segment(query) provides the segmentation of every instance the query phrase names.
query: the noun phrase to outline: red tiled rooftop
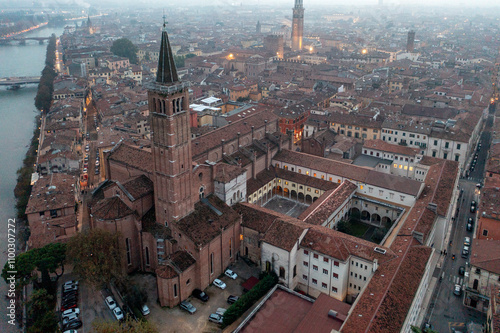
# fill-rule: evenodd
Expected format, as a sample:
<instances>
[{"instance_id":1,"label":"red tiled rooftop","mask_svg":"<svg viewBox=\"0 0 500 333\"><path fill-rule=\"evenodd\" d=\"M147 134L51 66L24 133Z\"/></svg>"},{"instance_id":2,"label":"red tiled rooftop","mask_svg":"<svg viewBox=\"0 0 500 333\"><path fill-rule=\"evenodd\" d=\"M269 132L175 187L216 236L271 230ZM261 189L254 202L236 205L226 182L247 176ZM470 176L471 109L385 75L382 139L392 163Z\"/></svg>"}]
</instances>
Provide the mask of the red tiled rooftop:
<instances>
[{"instance_id":1,"label":"red tiled rooftop","mask_svg":"<svg viewBox=\"0 0 500 333\"><path fill-rule=\"evenodd\" d=\"M339 331L341 326L345 320L351 307L349 304L342 302L323 293L322 292L314 302L312 307L295 330L292 332L297 333L307 333L311 332L318 333L329 333L333 330ZM333 318L328 315L329 310L333 310L337 312L337 317Z\"/></svg>"},{"instance_id":2,"label":"red tiled rooftop","mask_svg":"<svg viewBox=\"0 0 500 333\"><path fill-rule=\"evenodd\" d=\"M391 144L379 139L375 140L365 140L363 146L364 148L380 150L381 151L410 156L414 156L419 153L419 149L404 146L395 144Z\"/></svg>"},{"instance_id":3,"label":"red tiled rooftop","mask_svg":"<svg viewBox=\"0 0 500 333\"><path fill-rule=\"evenodd\" d=\"M357 190L357 186L351 182L346 180L339 186L326 192L303 212L298 218L307 223L319 225L323 224L336 210L340 208L343 203Z\"/></svg>"},{"instance_id":4,"label":"red tiled rooftop","mask_svg":"<svg viewBox=\"0 0 500 333\"><path fill-rule=\"evenodd\" d=\"M438 159L431 159L438 164L432 165L425 180L425 188L414 206L409 213L399 231L398 235L389 247L398 256L396 260L389 261L381 266L371 279L364 292L358 299L357 304L342 328L342 332L353 333L369 332L394 333L400 331L419 286L432 250L430 247L422 246L413 236L414 231L424 232L424 241L435 219L431 219L433 213L427 208L429 203L436 203L438 213L442 212L446 213L451 200L451 195L458 171L456 162L447 161ZM451 186L451 190L443 188Z\"/></svg>"},{"instance_id":5,"label":"red tiled rooftop","mask_svg":"<svg viewBox=\"0 0 500 333\"><path fill-rule=\"evenodd\" d=\"M409 194L415 196L420 192L421 182L414 180L389 174L385 174L371 169L333 160L307 154L284 149L273 158L273 160L296 165L332 175L373 185L403 193Z\"/></svg>"},{"instance_id":6,"label":"red tiled rooftop","mask_svg":"<svg viewBox=\"0 0 500 333\"><path fill-rule=\"evenodd\" d=\"M245 333L252 333L256 332L263 333L287 333L294 332L303 319L313 306L313 303L295 295L277 288L271 296L258 311L251 320L240 332Z\"/></svg>"}]
</instances>

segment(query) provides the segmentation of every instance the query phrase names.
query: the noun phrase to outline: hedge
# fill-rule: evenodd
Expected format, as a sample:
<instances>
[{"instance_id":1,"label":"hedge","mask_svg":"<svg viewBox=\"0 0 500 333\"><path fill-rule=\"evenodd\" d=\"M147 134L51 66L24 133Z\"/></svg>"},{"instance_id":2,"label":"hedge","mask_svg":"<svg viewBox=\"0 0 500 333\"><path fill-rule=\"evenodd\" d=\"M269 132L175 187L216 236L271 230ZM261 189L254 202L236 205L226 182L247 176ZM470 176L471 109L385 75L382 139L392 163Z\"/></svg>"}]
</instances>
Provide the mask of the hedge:
<instances>
[{"instance_id":1,"label":"hedge","mask_svg":"<svg viewBox=\"0 0 500 333\"><path fill-rule=\"evenodd\" d=\"M224 314L223 319L223 326L227 326L232 324L236 320L251 307L272 288L278 283L278 276L274 273L269 273L264 276L251 290L238 299L238 301L231 305Z\"/></svg>"}]
</instances>

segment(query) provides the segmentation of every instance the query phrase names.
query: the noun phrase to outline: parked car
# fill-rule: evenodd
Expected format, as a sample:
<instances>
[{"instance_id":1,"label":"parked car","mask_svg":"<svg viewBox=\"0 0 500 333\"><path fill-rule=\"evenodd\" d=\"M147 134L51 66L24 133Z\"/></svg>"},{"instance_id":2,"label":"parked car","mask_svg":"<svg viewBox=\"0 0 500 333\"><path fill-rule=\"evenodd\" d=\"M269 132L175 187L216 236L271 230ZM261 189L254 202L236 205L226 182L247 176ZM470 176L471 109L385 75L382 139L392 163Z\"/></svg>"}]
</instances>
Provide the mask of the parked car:
<instances>
[{"instance_id":1,"label":"parked car","mask_svg":"<svg viewBox=\"0 0 500 333\"><path fill-rule=\"evenodd\" d=\"M89 150L89 145L87 144L85 148L85 151L88 152Z\"/></svg>"},{"instance_id":2,"label":"parked car","mask_svg":"<svg viewBox=\"0 0 500 333\"><path fill-rule=\"evenodd\" d=\"M454 295L459 296L461 295L462 291L461 286L457 284L455 284L454 287L454 292L453 290Z\"/></svg>"},{"instance_id":3,"label":"parked car","mask_svg":"<svg viewBox=\"0 0 500 333\"><path fill-rule=\"evenodd\" d=\"M77 291L78 289L78 285L76 284L72 284L74 285L63 285L62 288L63 292Z\"/></svg>"},{"instance_id":4,"label":"parked car","mask_svg":"<svg viewBox=\"0 0 500 333\"><path fill-rule=\"evenodd\" d=\"M82 326L82 322L80 320L76 320L74 321L67 323L69 324L63 325L63 329L65 330L72 329L77 329L81 327Z\"/></svg>"},{"instance_id":5,"label":"parked car","mask_svg":"<svg viewBox=\"0 0 500 333\"><path fill-rule=\"evenodd\" d=\"M72 314L78 314L79 316L80 312L80 309L78 308L72 308L74 309L69 309L65 311L64 311L61 313L62 317L65 317Z\"/></svg>"},{"instance_id":6,"label":"parked car","mask_svg":"<svg viewBox=\"0 0 500 333\"><path fill-rule=\"evenodd\" d=\"M461 256L463 257L461 258L467 258L469 254L469 248L468 246L464 246L462 252Z\"/></svg>"},{"instance_id":7,"label":"parked car","mask_svg":"<svg viewBox=\"0 0 500 333\"><path fill-rule=\"evenodd\" d=\"M85 166L83 169L83 173L86 174L88 170Z\"/></svg>"},{"instance_id":8,"label":"parked car","mask_svg":"<svg viewBox=\"0 0 500 333\"><path fill-rule=\"evenodd\" d=\"M61 305L65 307L68 306L75 304L77 304L77 298L75 297L71 298L64 299L61 301Z\"/></svg>"},{"instance_id":9,"label":"parked car","mask_svg":"<svg viewBox=\"0 0 500 333\"><path fill-rule=\"evenodd\" d=\"M216 313L211 313L209 317L209 321L219 324L223 323L222 322L222 316Z\"/></svg>"},{"instance_id":10,"label":"parked car","mask_svg":"<svg viewBox=\"0 0 500 333\"><path fill-rule=\"evenodd\" d=\"M467 223L467 227L466 225L467 231L473 231L473 225L471 223Z\"/></svg>"},{"instance_id":11,"label":"parked car","mask_svg":"<svg viewBox=\"0 0 500 333\"><path fill-rule=\"evenodd\" d=\"M234 280L237 278L237 274L232 271L233 270L228 269L225 271L225 275Z\"/></svg>"},{"instance_id":12,"label":"parked car","mask_svg":"<svg viewBox=\"0 0 500 333\"><path fill-rule=\"evenodd\" d=\"M471 242L471 241L470 237L465 237L464 240L464 245L469 246L470 246Z\"/></svg>"},{"instance_id":13,"label":"parked car","mask_svg":"<svg viewBox=\"0 0 500 333\"><path fill-rule=\"evenodd\" d=\"M143 305L141 309L141 312L143 316L149 315L150 314L150 310L147 305Z\"/></svg>"},{"instance_id":14,"label":"parked car","mask_svg":"<svg viewBox=\"0 0 500 333\"><path fill-rule=\"evenodd\" d=\"M213 282L214 285L221 289L225 289L226 288L226 284L222 281L219 279L215 279Z\"/></svg>"},{"instance_id":15,"label":"parked car","mask_svg":"<svg viewBox=\"0 0 500 333\"><path fill-rule=\"evenodd\" d=\"M224 316L224 313L228 310L224 308L218 308L216 311L216 313L220 315L220 316Z\"/></svg>"},{"instance_id":16,"label":"parked car","mask_svg":"<svg viewBox=\"0 0 500 333\"><path fill-rule=\"evenodd\" d=\"M206 293L199 289L194 289L192 293L193 296L199 299L204 302L208 301L209 297Z\"/></svg>"},{"instance_id":17,"label":"parked car","mask_svg":"<svg viewBox=\"0 0 500 333\"><path fill-rule=\"evenodd\" d=\"M182 301L180 305L180 308L190 313L190 314L194 314L196 311L196 309L190 302L186 301Z\"/></svg>"},{"instance_id":18,"label":"parked car","mask_svg":"<svg viewBox=\"0 0 500 333\"><path fill-rule=\"evenodd\" d=\"M464 266L460 266L459 269L459 275L462 275L463 276L465 272L465 268Z\"/></svg>"},{"instance_id":19,"label":"parked car","mask_svg":"<svg viewBox=\"0 0 500 333\"><path fill-rule=\"evenodd\" d=\"M239 298L239 296L230 295L227 300L227 303L230 304L234 304Z\"/></svg>"},{"instance_id":20,"label":"parked car","mask_svg":"<svg viewBox=\"0 0 500 333\"><path fill-rule=\"evenodd\" d=\"M75 308L77 307L77 303L75 302L76 303L68 304L62 304L61 307L61 311L65 311L69 309Z\"/></svg>"},{"instance_id":21,"label":"parked car","mask_svg":"<svg viewBox=\"0 0 500 333\"><path fill-rule=\"evenodd\" d=\"M473 200L471 203L470 212L473 213L475 212L477 207L477 203Z\"/></svg>"},{"instance_id":22,"label":"parked car","mask_svg":"<svg viewBox=\"0 0 500 333\"><path fill-rule=\"evenodd\" d=\"M69 329L71 330L66 330L62 332L64 333L78 333L77 330L75 330Z\"/></svg>"},{"instance_id":23,"label":"parked car","mask_svg":"<svg viewBox=\"0 0 500 333\"><path fill-rule=\"evenodd\" d=\"M64 317L62 320L62 324L65 325L72 321L78 320L78 315L76 314L72 314L72 315Z\"/></svg>"},{"instance_id":24,"label":"parked car","mask_svg":"<svg viewBox=\"0 0 500 333\"><path fill-rule=\"evenodd\" d=\"M109 297L106 297L105 301L110 310L113 310L117 305L112 296L107 296Z\"/></svg>"},{"instance_id":25,"label":"parked car","mask_svg":"<svg viewBox=\"0 0 500 333\"><path fill-rule=\"evenodd\" d=\"M78 296L78 291L76 290L72 290L70 291L64 291L62 292L62 296L63 298L71 296Z\"/></svg>"},{"instance_id":26,"label":"parked car","mask_svg":"<svg viewBox=\"0 0 500 333\"><path fill-rule=\"evenodd\" d=\"M77 296L73 294L73 295L64 296L62 299L62 303L76 302L77 300Z\"/></svg>"},{"instance_id":27,"label":"parked car","mask_svg":"<svg viewBox=\"0 0 500 333\"><path fill-rule=\"evenodd\" d=\"M117 320L122 320L124 317L122 310L118 306L113 309L113 313Z\"/></svg>"}]
</instances>

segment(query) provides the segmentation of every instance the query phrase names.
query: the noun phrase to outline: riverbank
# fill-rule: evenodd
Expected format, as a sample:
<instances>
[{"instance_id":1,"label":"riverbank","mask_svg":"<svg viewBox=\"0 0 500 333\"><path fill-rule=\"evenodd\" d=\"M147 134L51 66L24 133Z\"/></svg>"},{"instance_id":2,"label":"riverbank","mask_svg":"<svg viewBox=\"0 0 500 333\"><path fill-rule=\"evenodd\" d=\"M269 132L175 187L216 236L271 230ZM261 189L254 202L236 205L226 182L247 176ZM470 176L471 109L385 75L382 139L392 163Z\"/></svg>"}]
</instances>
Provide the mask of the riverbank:
<instances>
[{"instance_id":1,"label":"riverbank","mask_svg":"<svg viewBox=\"0 0 500 333\"><path fill-rule=\"evenodd\" d=\"M53 81L56 75L54 68L55 60L55 50L56 38L53 34L49 41L47 48L45 64L40 81L35 99L35 104L42 114L35 118L35 127L32 138L21 168L17 170L17 183L14 191L14 195L16 199L16 205L18 233L18 248L25 249L30 235L29 227L25 212L31 193L31 184L33 175L36 170L36 165L39 145L41 118L43 115L43 111L48 112L52 101Z\"/></svg>"}]
</instances>

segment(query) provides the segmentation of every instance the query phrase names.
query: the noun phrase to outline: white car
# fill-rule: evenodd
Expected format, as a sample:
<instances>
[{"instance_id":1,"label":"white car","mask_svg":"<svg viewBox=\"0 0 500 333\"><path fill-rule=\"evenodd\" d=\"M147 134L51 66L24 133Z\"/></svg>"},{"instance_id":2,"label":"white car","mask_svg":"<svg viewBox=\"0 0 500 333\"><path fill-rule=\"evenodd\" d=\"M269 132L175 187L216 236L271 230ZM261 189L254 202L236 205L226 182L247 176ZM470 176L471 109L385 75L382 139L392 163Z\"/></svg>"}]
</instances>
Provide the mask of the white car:
<instances>
[{"instance_id":1,"label":"white car","mask_svg":"<svg viewBox=\"0 0 500 333\"><path fill-rule=\"evenodd\" d=\"M471 242L471 241L470 237L465 237L464 241L464 245L469 246L470 246Z\"/></svg>"},{"instance_id":2,"label":"white car","mask_svg":"<svg viewBox=\"0 0 500 333\"><path fill-rule=\"evenodd\" d=\"M225 275L234 280L237 278L237 274L232 271L233 270L228 269L225 271Z\"/></svg>"},{"instance_id":3,"label":"white car","mask_svg":"<svg viewBox=\"0 0 500 333\"><path fill-rule=\"evenodd\" d=\"M141 309L141 311L142 315L146 316L146 315L150 314L150 310L147 305L143 305Z\"/></svg>"},{"instance_id":4,"label":"white car","mask_svg":"<svg viewBox=\"0 0 500 333\"><path fill-rule=\"evenodd\" d=\"M220 316L224 316L224 313L228 310L224 308L219 308L216 310L216 314L219 314Z\"/></svg>"},{"instance_id":5,"label":"white car","mask_svg":"<svg viewBox=\"0 0 500 333\"><path fill-rule=\"evenodd\" d=\"M219 279L215 279L213 282L213 284L221 289L225 289L226 288L226 284L222 281Z\"/></svg>"},{"instance_id":6,"label":"white car","mask_svg":"<svg viewBox=\"0 0 500 333\"><path fill-rule=\"evenodd\" d=\"M64 286L69 286L67 287L75 285L77 285L78 287L79 283L78 281L73 281L71 280L66 282L65 281Z\"/></svg>"},{"instance_id":7,"label":"white car","mask_svg":"<svg viewBox=\"0 0 500 333\"><path fill-rule=\"evenodd\" d=\"M69 315L75 314L79 315L80 313L80 312L79 308L74 308L66 310L61 314L63 318L66 317L71 316Z\"/></svg>"},{"instance_id":8,"label":"white car","mask_svg":"<svg viewBox=\"0 0 500 333\"><path fill-rule=\"evenodd\" d=\"M112 296L107 296L109 297L106 297L105 301L110 310L116 309L117 305Z\"/></svg>"},{"instance_id":9,"label":"white car","mask_svg":"<svg viewBox=\"0 0 500 333\"><path fill-rule=\"evenodd\" d=\"M219 324L220 324L224 321L223 320L222 316L216 313L212 313L214 314L210 314L209 319L209 321Z\"/></svg>"},{"instance_id":10,"label":"white car","mask_svg":"<svg viewBox=\"0 0 500 333\"><path fill-rule=\"evenodd\" d=\"M114 314L117 320L122 320L124 317L122 310L118 307L115 307L113 310L113 314Z\"/></svg>"}]
</instances>

